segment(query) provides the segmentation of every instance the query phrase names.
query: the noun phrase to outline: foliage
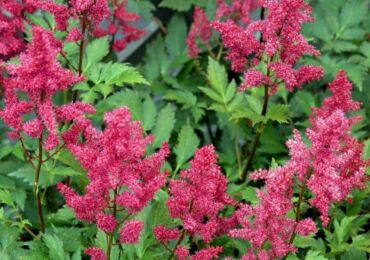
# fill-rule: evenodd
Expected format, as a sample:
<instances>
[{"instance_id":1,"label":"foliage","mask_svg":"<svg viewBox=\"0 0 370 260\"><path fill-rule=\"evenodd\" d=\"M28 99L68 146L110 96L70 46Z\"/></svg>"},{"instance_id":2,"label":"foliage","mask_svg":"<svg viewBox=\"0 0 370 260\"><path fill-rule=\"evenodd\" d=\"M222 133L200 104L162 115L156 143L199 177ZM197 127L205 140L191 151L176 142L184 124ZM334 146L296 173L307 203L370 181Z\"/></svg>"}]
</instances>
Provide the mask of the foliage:
<instances>
[{"instance_id":1,"label":"foliage","mask_svg":"<svg viewBox=\"0 0 370 260\"><path fill-rule=\"evenodd\" d=\"M368 0L307 1L297 0L263 1L166 0L88 1L84 5L78 1L5 0L0 7L0 162L0 259L56 259L60 260L99 259L103 255L111 259L242 259L359 259L368 259L370 252L369 218L370 200L369 176L370 134L370 20ZM304 163L312 171L318 171L321 160L326 167L319 182L311 179L311 172L301 173ZM329 171L341 172L341 182L323 179ZM317 194L327 201L328 212L317 206ZM281 16L290 21L290 27L279 24ZM350 179L351 171L358 166L359 176ZM341 87L328 86L336 77ZM126 194L125 200L116 203L120 194ZM346 71L351 84L344 79L342 70ZM310 5L314 21L309 23ZM133 226L122 231L128 222ZM109 221L101 215L115 217ZM100 197L104 206L96 204ZM90 205L88 196L95 196ZM141 208L132 210L135 203ZM344 164L346 169L335 169Z\"/></svg>"}]
</instances>

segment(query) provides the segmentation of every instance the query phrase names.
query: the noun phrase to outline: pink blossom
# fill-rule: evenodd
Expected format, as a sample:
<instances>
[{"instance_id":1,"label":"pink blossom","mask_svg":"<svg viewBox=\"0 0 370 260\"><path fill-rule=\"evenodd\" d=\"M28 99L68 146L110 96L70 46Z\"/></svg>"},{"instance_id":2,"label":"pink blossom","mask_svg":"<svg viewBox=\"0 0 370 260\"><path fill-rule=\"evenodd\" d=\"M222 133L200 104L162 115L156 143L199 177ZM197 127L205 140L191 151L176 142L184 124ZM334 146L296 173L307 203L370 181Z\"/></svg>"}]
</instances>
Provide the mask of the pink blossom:
<instances>
[{"instance_id":1,"label":"pink blossom","mask_svg":"<svg viewBox=\"0 0 370 260\"><path fill-rule=\"evenodd\" d=\"M68 24L68 19L70 18L70 14L67 6L66 6L62 4L58 4L53 1L49 0L25 0L26 3L34 8L49 12L54 15L57 24L56 28L59 30L63 31L67 30Z\"/></svg>"},{"instance_id":2,"label":"pink blossom","mask_svg":"<svg viewBox=\"0 0 370 260\"><path fill-rule=\"evenodd\" d=\"M109 20L107 28L103 28L102 24L95 28L94 33L95 37L101 37L106 35L110 35L116 39L113 43L113 49L116 51L121 51L125 49L129 44L140 39L146 34L145 30L139 28L134 24L142 18L138 14L131 12L127 11L127 6L128 0L121 1L121 3L114 7L114 12L105 18ZM108 17L112 15L114 17Z\"/></svg>"},{"instance_id":3,"label":"pink blossom","mask_svg":"<svg viewBox=\"0 0 370 260\"><path fill-rule=\"evenodd\" d=\"M154 232L156 239L162 243L166 243L171 240L175 240L179 239L180 235L180 233L178 229L177 228L171 229L169 229L164 226L160 225L160 226L155 227Z\"/></svg>"},{"instance_id":4,"label":"pink blossom","mask_svg":"<svg viewBox=\"0 0 370 260\"><path fill-rule=\"evenodd\" d=\"M56 92L64 90L70 87L82 79L76 76L70 71L63 68L57 61L57 56L62 47L61 41L57 40L51 32L47 31L41 27L35 27L32 29L33 37L32 41L28 46L25 52L20 55L20 65L9 65L6 67L10 76L3 80L5 91L5 107L3 111L0 111L0 116L4 121L14 132L13 136L18 136L22 130L32 137L40 137L45 129L49 134L44 142L46 150L51 150L57 146L59 142L58 133L58 121L56 117L56 111L63 108L56 108L52 100L53 96ZM32 112L36 114L37 119L31 120L29 123L25 122L23 116ZM18 92L24 92L27 96L27 102L18 98Z\"/></svg>"},{"instance_id":5,"label":"pink blossom","mask_svg":"<svg viewBox=\"0 0 370 260\"><path fill-rule=\"evenodd\" d=\"M189 250L186 248L182 246L178 246L175 252L176 252L176 256L177 255L179 260L186 260L189 255Z\"/></svg>"},{"instance_id":6,"label":"pink blossom","mask_svg":"<svg viewBox=\"0 0 370 260\"><path fill-rule=\"evenodd\" d=\"M296 229L296 232L301 235L303 236L307 236L312 233L316 233L317 232L317 228L315 223L311 218L307 218L307 219L302 220L298 222Z\"/></svg>"},{"instance_id":7,"label":"pink blossom","mask_svg":"<svg viewBox=\"0 0 370 260\"><path fill-rule=\"evenodd\" d=\"M227 179L221 172L220 168L217 164L217 156L215 152L214 147L210 145L197 150L194 158L191 162L191 169L182 171L180 175L182 179L170 181L170 190L171 196L167 203L171 218L180 218L183 222L184 228L190 235L198 235L207 242L211 241L216 236L225 233L225 229L232 228L236 223L234 218L229 219L219 216L219 211L227 205L235 205L234 201L227 193Z\"/></svg>"},{"instance_id":8,"label":"pink blossom","mask_svg":"<svg viewBox=\"0 0 370 260\"><path fill-rule=\"evenodd\" d=\"M101 213L99 214L98 214L96 218L97 220L97 224L98 228L99 228L105 232L110 233L114 232L118 224L118 222L116 218L114 216Z\"/></svg>"},{"instance_id":9,"label":"pink blossom","mask_svg":"<svg viewBox=\"0 0 370 260\"><path fill-rule=\"evenodd\" d=\"M219 21L212 23L213 28L220 32L222 41L228 50L227 59L231 61L232 69L237 72L243 72L248 69L253 72L255 64L251 61L256 58L261 59L268 65L268 69L275 73L276 78L283 80L287 89L292 92L295 87L300 87L304 84L322 77L324 70L320 67L316 67L311 65L296 69L294 65L303 55L307 54L316 56L321 54L313 46L309 45L307 41L301 34L302 24L313 21L311 14L311 7L303 0L290 0L272 1L264 0L259 2L265 10L266 16L263 20L250 21L248 18L244 23L237 23L231 19L224 21ZM266 81L261 75L247 73L246 83L241 86L241 89L245 89L249 86L249 81L253 80ZM270 88L276 85L271 74L268 83ZM251 2L245 10L251 10L254 8ZM228 13L227 9L224 3L222 8L224 13ZM259 39L256 38L259 33Z\"/></svg>"},{"instance_id":10,"label":"pink blossom","mask_svg":"<svg viewBox=\"0 0 370 260\"><path fill-rule=\"evenodd\" d=\"M144 225L145 224L141 221L135 220L130 220L125 223L123 227L120 231L120 243L124 244L125 243L131 244L138 243L140 238L140 235L143 229Z\"/></svg>"},{"instance_id":11,"label":"pink blossom","mask_svg":"<svg viewBox=\"0 0 370 260\"><path fill-rule=\"evenodd\" d=\"M223 247L219 246L215 247L209 247L205 249L203 249L199 251L194 255L190 258L193 260L209 260L218 258L219 252L220 254L223 250Z\"/></svg>"},{"instance_id":12,"label":"pink blossom","mask_svg":"<svg viewBox=\"0 0 370 260\"><path fill-rule=\"evenodd\" d=\"M271 82L270 78L265 75L260 71L253 69L249 69L244 75L245 80L241 85L239 89L240 91L244 91L248 88L264 85L268 85L272 83Z\"/></svg>"},{"instance_id":13,"label":"pink blossom","mask_svg":"<svg viewBox=\"0 0 370 260\"><path fill-rule=\"evenodd\" d=\"M70 42L75 42L80 41L84 39L84 37L82 33L78 28L74 27L72 27L66 38L67 41Z\"/></svg>"},{"instance_id":14,"label":"pink blossom","mask_svg":"<svg viewBox=\"0 0 370 260\"><path fill-rule=\"evenodd\" d=\"M107 260L107 258L104 251L102 249L94 247L89 248L85 249L85 252L86 254L91 256L91 260Z\"/></svg>"},{"instance_id":15,"label":"pink blossom","mask_svg":"<svg viewBox=\"0 0 370 260\"><path fill-rule=\"evenodd\" d=\"M197 57L200 52L200 50L197 44L197 37L199 37L202 43L207 44L209 44L209 42L212 36L212 29L210 25L210 22L207 16L204 11L204 10L197 6L196 5L195 11L193 17L193 21L194 21L189 32L187 39L188 50L189 56L193 58Z\"/></svg>"},{"instance_id":16,"label":"pink blossom","mask_svg":"<svg viewBox=\"0 0 370 260\"><path fill-rule=\"evenodd\" d=\"M104 19L110 16L110 10L108 5L107 0L72 0L70 1L71 7L70 11L76 18L80 15L82 15L95 27L99 26Z\"/></svg>"},{"instance_id":17,"label":"pink blossom","mask_svg":"<svg viewBox=\"0 0 370 260\"><path fill-rule=\"evenodd\" d=\"M26 8L25 4L15 0L2 0L0 7L0 60L7 60L12 57L20 53L25 47L25 42L22 33L24 29L23 20L23 13ZM6 15L7 12L10 15Z\"/></svg>"}]
</instances>

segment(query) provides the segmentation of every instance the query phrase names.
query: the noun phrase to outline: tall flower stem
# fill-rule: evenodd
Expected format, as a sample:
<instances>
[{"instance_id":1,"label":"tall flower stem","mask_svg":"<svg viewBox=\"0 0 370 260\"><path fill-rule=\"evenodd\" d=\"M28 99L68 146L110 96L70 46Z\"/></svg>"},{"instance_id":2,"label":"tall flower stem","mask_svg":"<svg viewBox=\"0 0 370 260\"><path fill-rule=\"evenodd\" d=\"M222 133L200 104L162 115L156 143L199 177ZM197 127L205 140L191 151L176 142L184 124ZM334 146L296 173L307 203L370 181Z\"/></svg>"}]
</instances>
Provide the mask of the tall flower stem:
<instances>
[{"instance_id":1,"label":"tall flower stem","mask_svg":"<svg viewBox=\"0 0 370 260\"><path fill-rule=\"evenodd\" d=\"M253 160L259 143L259 141L263 131L264 124L262 121L257 127L257 133L253 142L252 149L249 156L245 167L243 172L241 176L241 181L243 182L246 180L247 174L252 165ZM264 101L262 110L261 115L266 116L269 99L269 85L265 85L264 88Z\"/></svg>"},{"instance_id":2,"label":"tall flower stem","mask_svg":"<svg viewBox=\"0 0 370 260\"><path fill-rule=\"evenodd\" d=\"M168 260L172 260L175 254L177 248L183 240L185 237L185 229L183 229L179 239L176 244L172 251L171 252L170 256L169 256Z\"/></svg>"},{"instance_id":3,"label":"tall flower stem","mask_svg":"<svg viewBox=\"0 0 370 260\"><path fill-rule=\"evenodd\" d=\"M296 222L293 228L293 229L290 240L289 239L289 244L293 243L294 237L295 239L296 229L298 225L298 221L300 220L301 214L301 208L304 197L305 191L306 191L306 187L303 185L299 187L301 188L300 192L299 197L295 211L295 220Z\"/></svg>"},{"instance_id":4,"label":"tall flower stem","mask_svg":"<svg viewBox=\"0 0 370 260\"><path fill-rule=\"evenodd\" d=\"M114 231L108 235L108 242L106 254L107 255L107 259L110 260L112 245L113 245ZM113 205L112 214L114 217L115 218L116 218L117 212L116 195L117 197L117 187L114 191Z\"/></svg>"},{"instance_id":5,"label":"tall flower stem","mask_svg":"<svg viewBox=\"0 0 370 260\"><path fill-rule=\"evenodd\" d=\"M84 55L85 41L85 37L87 26L87 21L86 16L84 13L81 19L83 39L81 41L79 47L79 56L78 71L78 76L81 76L82 74L82 70ZM78 90L75 90L73 93L73 102L76 102L77 100L78 94Z\"/></svg>"},{"instance_id":6,"label":"tall flower stem","mask_svg":"<svg viewBox=\"0 0 370 260\"><path fill-rule=\"evenodd\" d=\"M40 229L43 234L45 231L45 225L42 208L42 200L39 191L39 182L42 164L43 162L43 143L42 145L43 140L42 135L39 139L39 143L38 148L39 151L38 156L38 162L35 171L35 179L34 186L37 204L39 221L40 221Z\"/></svg>"}]
</instances>

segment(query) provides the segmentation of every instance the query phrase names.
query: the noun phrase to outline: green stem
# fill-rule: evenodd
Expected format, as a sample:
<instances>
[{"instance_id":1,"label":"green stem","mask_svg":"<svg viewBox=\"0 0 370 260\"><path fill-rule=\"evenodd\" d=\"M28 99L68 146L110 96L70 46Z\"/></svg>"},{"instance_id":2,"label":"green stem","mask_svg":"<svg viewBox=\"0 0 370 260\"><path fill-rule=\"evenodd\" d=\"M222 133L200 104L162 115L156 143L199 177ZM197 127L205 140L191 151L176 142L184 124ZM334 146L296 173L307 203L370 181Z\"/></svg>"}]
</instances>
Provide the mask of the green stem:
<instances>
[{"instance_id":1,"label":"green stem","mask_svg":"<svg viewBox=\"0 0 370 260\"><path fill-rule=\"evenodd\" d=\"M252 149L247 161L247 162L241 177L241 181L244 182L246 179L247 174L252 165L253 160L259 143L260 138L262 134L262 130L264 126L264 123L262 122L257 126L258 131L253 142ZM262 110L261 115L264 116L267 114L267 110L269 99L269 85L265 85L264 88L265 92L264 97L264 101Z\"/></svg>"},{"instance_id":2,"label":"green stem","mask_svg":"<svg viewBox=\"0 0 370 260\"><path fill-rule=\"evenodd\" d=\"M86 16L87 15L83 14L81 24L82 22L82 32L83 38L80 43L79 50L79 57L78 72L78 76L81 76L82 74L82 70L84 54L85 37L87 25L87 21ZM73 102L76 102L77 100L78 94L78 90L75 90L73 93Z\"/></svg>"},{"instance_id":3,"label":"green stem","mask_svg":"<svg viewBox=\"0 0 370 260\"><path fill-rule=\"evenodd\" d=\"M168 260L172 260L175 254L177 248L183 240L185 237L185 229L183 229L179 239L176 244L174 248L173 248L169 257Z\"/></svg>"},{"instance_id":4,"label":"green stem","mask_svg":"<svg viewBox=\"0 0 370 260\"><path fill-rule=\"evenodd\" d=\"M295 237L296 233L296 229L298 225L298 221L300 220L301 210L301 206L304 198L304 194L306 190L305 186L300 186L301 190L300 192L298 201L295 212L295 220L296 222L293 229L290 240L289 239L289 243L290 245L293 241Z\"/></svg>"},{"instance_id":5,"label":"green stem","mask_svg":"<svg viewBox=\"0 0 370 260\"><path fill-rule=\"evenodd\" d=\"M39 147L38 162L35 171L35 180L34 185L36 198L38 211L38 215L40 223L40 229L43 234L45 231L45 224L42 209L42 202L41 197L39 191L39 182L42 164L43 162L43 146L42 144L43 140L42 135L39 139Z\"/></svg>"},{"instance_id":6,"label":"green stem","mask_svg":"<svg viewBox=\"0 0 370 260\"><path fill-rule=\"evenodd\" d=\"M113 232L108 235L108 242L106 254L107 256L107 260L110 260L113 239L114 237L114 232ZM117 211L116 197L117 195L117 187L114 191L113 206L113 210L112 214L116 219Z\"/></svg>"}]
</instances>

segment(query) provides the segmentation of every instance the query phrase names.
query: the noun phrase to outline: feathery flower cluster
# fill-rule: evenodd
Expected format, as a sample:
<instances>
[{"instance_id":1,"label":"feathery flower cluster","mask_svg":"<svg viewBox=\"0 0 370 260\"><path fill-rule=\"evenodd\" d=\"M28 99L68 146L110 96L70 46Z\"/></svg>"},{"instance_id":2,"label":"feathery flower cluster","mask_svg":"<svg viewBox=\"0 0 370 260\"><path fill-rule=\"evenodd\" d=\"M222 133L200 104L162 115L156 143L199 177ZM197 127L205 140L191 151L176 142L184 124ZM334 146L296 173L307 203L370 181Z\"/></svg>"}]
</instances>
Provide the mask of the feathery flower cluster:
<instances>
[{"instance_id":1,"label":"feathery flower cluster","mask_svg":"<svg viewBox=\"0 0 370 260\"><path fill-rule=\"evenodd\" d=\"M4 110L0 111L0 116L8 126L12 128L11 137L18 138L22 131L26 134L34 138L41 138L46 129L49 135L45 141L45 147L48 151L54 148L59 144L58 135L58 122L67 120L65 114L72 110L75 112L69 116L69 120L72 120L71 115L78 117L83 116L84 113L92 113L96 110L89 105L80 103L67 105L57 108L53 103L52 99L54 94L58 91L65 90L81 80L83 78L75 76L72 72L61 67L57 60L57 56L62 48L62 42L56 39L52 33L40 27L34 27L32 30L33 38L26 51L20 55L20 65L8 65L6 68L9 73L10 77L3 79L5 94L5 106ZM37 117L25 123L23 115L33 113ZM18 97L18 91L26 94L26 99L22 99Z\"/></svg>"},{"instance_id":2,"label":"feathery flower cluster","mask_svg":"<svg viewBox=\"0 0 370 260\"><path fill-rule=\"evenodd\" d=\"M107 126L104 131L97 130L90 122L78 123L76 128L72 128L63 134L63 138L68 148L86 170L90 180L84 195L79 195L71 188L59 183L58 188L64 196L68 206L74 210L78 219L89 222L96 221L99 228L108 233L115 231L119 226L117 217L111 208L124 207L127 215L131 216L142 210L153 198L155 194L166 182L167 174L161 174L161 169L169 152L169 148L166 144L157 152L145 158L146 148L153 140L152 136L143 137L143 130L139 121L132 121L131 113L128 108L119 108L110 113L106 113L104 117ZM120 232L120 243L134 243L138 241L144 224L140 221L134 220L127 220ZM83 132L85 142L79 142L79 132ZM110 193L114 195L113 199Z\"/></svg>"},{"instance_id":3,"label":"feathery flower cluster","mask_svg":"<svg viewBox=\"0 0 370 260\"><path fill-rule=\"evenodd\" d=\"M193 237L198 236L207 243L217 236L227 233L231 229L237 224L237 220L235 216L225 217L220 216L220 212L228 205L236 206L236 202L227 194L227 179L222 173L220 168L217 164L217 157L213 145L208 145L196 151L194 159L192 160L190 169L181 171L179 180L172 180L170 183L170 197L167 202L168 209L171 217L181 219L183 224L183 232ZM168 229L162 226L159 226L154 230L157 240L165 244L170 240L174 240L179 238L179 232L177 228L173 229ZM192 259L210 259L217 256L218 253L222 251L222 247L213 248L211 247L198 252ZM180 260L182 255L189 255L185 252L185 248L181 248L178 253Z\"/></svg>"},{"instance_id":4,"label":"feathery flower cluster","mask_svg":"<svg viewBox=\"0 0 370 260\"><path fill-rule=\"evenodd\" d=\"M2 0L0 6L0 60L6 60L20 53L23 49L25 45L23 38L22 32L24 28L23 21L23 12L25 9L25 5L22 3L15 0Z\"/></svg>"},{"instance_id":5,"label":"feathery flower cluster","mask_svg":"<svg viewBox=\"0 0 370 260\"><path fill-rule=\"evenodd\" d=\"M54 1L50 0L25 0L28 6L34 9L38 9L49 12L50 13L54 15L56 23L56 29L63 31L67 30L68 24L68 19L70 18L70 14L67 6L62 4L55 3Z\"/></svg>"},{"instance_id":6,"label":"feathery flower cluster","mask_svg":"<svg viewBox=\"0 0 370 260\"><path fill-rule=\"evenodd\" d=\"M291 243L295 233L305 236L316 231L316 226L312 219L299 220L300 216L295 220L287 217L288 213L295 207L292 201L295 175L300 182L302 197L306 188L315 196L310 202L312 206L319 209L324 226L329 223L329 208L331 204L345 199L354 188L363 188L365 183L365 167L367 162L361 159L363 147L361 143L351 137L351 127L359 118L348 118L345 113L359 109L359 103L352 100L351 95L351 83L347 80L345 72L341 71L329 87L334 95L325 99L321 108L314 109L314 113L310 120L313 126L305 131L312 145L308 146L303 142L300 133L295 129L293 138L287 142L291 158L285 166L270 170L261 170L252 174L251 179L255 180L264 179L266 184L263 190L258 191L259 205L243 205L237 214L242 229L236 229L229 232L231 236L245 239L251 242L253 247L244 259L265 259L280 258L296 250ZM264 243L270 243L272 247L268 250L263 249ZM268 258L256 257L255 250L264 255ZM297 208L294 213L298 214L299 210Z\"/></svg>"},{"instance_id":7,"label":"feathery flower cluster","mask_svg":"<svg viewBox=\"0 0 370 260\"><path fill-rule=\"evenodd\" d=\"M141 18L138 14L127 11L127 0L126 0L115 6L113 6L113 12L109 15L112 16L108 22L107 28L105 28L101 25L95 28L94 33L95 36L100 37L108 35L112 36L114 40L113 45L113 49L117 51L121 51L125 49L127 45L141 38L146 34L145 30L139 29L133 24L141 19Z\"/></svg>"},{"instance_id":8,"label":"feathery flower cluster","mask_svg":"<svg viewBox=\"0 0 370 260\"><path fill-rule=\"evenodd\" d=\"M218 258L220 253L223 251L223 247L219 246L214 247L210 247L200 250L193 255L190 256L190 253L188 249L182 246L179 246L176 250L175 252L179 260L185 260L189 259L189 255L191 260L209 260L216 259Z\"/></svg>"},{"instance_id":9,"label":"feathery flower cluster","mask_svg":"<svg viewBox=\"0 0 370 260\"><path fill-rule=\"evenodd\" d=\"M187 38L188 52L189 57L194 58L198 56L201 51L197 43L197 39L199 36L201 43L205 45L210 49L210 40L213 34L213 29L211 23L204 10L196 5L193 17L193 23L190 30ZM238 0L232 1L232 5L228 5L224 0L218 0L218 8L216 12L215 22L223 18L231 19L236 22L246 24L251 21L250 17L250 13L256 9L259 5L259 0Z\"/></svg>"},{"instance_id":10,"label":"feathery flower cluster","mask_svg":"<svg viewBox=\"0 0 370 260\"><path fill-rule=\"evenodd\" d=\"M199 55L200 51L200 50L197 44L197 37L199 36L200 39L203 44L207 45L211 44L209 42L212 36L212 29L210 25L210 22L204 10L197 6L196 6L193 18L194 21L192 25L187 38L188 52L189 56L193 58L197 57Z\"/></svg>"},{"instance_id":11,"label":"feathery flower cluster","mask_svg":"<svg viewBox=\"0 0 370 260\"><path fill-rule=\"evenodd\" d=\"M263 84L267 80L259 75L256 79L255 69L258 64L249 59L251 56L260 60L266 56L269 71L274 72L276 78L283 80L287 89L292 92L295 87L301 87L302 84L321 78L323 74L323 68L314 66L303 66L297 69L293 68L295 64L303 55L308 54L316 56L320 54L314 47L310 45L300 32L303 23L314 21L311 15L311 7L303 0L281 0L277 1L267 0L260 0L261 6L267 13L266 18L262 20L252 21L246 25L240 24L230 19L226 21L217 21L211 24L220 33L224 44L229 50L226 58L231 61L233 70L237 72L245 72L246 81L241 88L242 90ZM256 39L259 32L261 39Z\"/></svg>"}]
</instances>

